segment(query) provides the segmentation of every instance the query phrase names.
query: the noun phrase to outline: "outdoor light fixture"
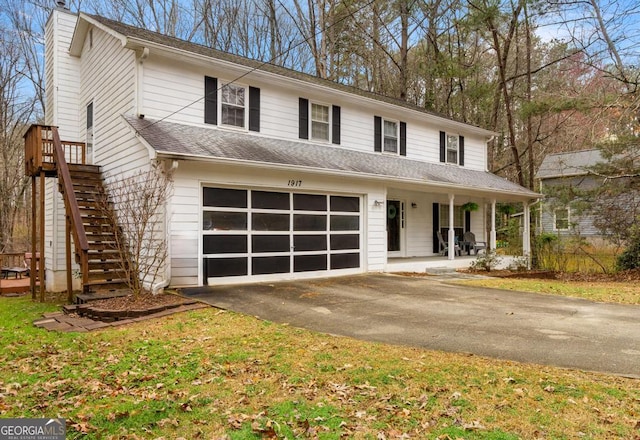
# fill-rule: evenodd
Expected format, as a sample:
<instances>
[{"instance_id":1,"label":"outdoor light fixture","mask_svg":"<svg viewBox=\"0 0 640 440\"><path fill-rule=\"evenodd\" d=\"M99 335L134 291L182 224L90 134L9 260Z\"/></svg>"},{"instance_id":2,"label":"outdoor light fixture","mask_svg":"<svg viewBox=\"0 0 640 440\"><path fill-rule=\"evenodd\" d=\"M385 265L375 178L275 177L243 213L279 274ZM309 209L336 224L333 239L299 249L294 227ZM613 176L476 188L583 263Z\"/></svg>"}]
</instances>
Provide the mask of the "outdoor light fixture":
<instances>
[{"instance_id":1,"label":"outdoor light fixture","mask_svg":"<svg viewBox=\"0 0 640 440\"><path fill-rule=\"evenodd\" d=\"M379 207L377 206L381 206L385 203L383 201L375 200L374 202L374 206Z\"/></svg>"}]
</instances>

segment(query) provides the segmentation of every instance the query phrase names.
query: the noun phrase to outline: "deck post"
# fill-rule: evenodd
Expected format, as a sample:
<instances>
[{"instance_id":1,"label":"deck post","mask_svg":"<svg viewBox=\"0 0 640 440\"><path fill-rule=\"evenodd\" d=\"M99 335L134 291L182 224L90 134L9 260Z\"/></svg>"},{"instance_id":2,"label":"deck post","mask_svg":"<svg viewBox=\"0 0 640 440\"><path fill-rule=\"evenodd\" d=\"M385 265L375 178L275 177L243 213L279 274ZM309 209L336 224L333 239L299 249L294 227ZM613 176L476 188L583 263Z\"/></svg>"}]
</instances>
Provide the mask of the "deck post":
<instances>
[{"instance_id":1,"label":"deck post","mask_svg":"<svg viewBox=\"0 0 640 440\"><path fill-rule=\"evenodd\" d=\"M45 246L45 176L45 172L43 169L40 173L40 232L40 256L38 266L39 272L38 277L40 285L40 302L45 302L45 280L44 276L45 258L44 252ZM32 267L35 266L38 260L37 253L32 255Z\"/></svg>"},{"instance_id":2,"label":"deck post","mask_svg":"<svg viewBox=\"0 0 640 440\"><path fill-rule=\"evenodd\" d=\"M30 288L32 299L34 302L36 298L36 270L35 257L37 250L37 229L38 225L37 218L37 190L36 175L32 174L31 178L32 184L31 193L31 250L32 254L30 272Z\"/></svg>"},{"instance_id":3,"label":"deck post","mask_svg":"<svg viewBox=\"0 0 640 440\"><path fill-rule=\"evenodd\" d=\"M448 260L454 260L455 256L455 240L454 217L454 201L455 197L454 194L449 194L449 219L448 242Z\"/></svg>"},{"instance_id":4,"label":"deck post","mask_svg":"<svg viewBox=\"0 0 640 440\"><path fill-rule=\"evenodd\" d=\"M71 221L67 210L65 217L66 231L65 230L66 250L66 278L67 284L68 302L71 303L73 302L73 290L71 266L72 259L71 256L71 236L72 232L71 225Z\"/></svg>"},{"instance_id":5,"label":"deck post","mask_svg":"<svg viewBox=\"0 0 640 440\"><path fill-rule=\"evenodd\" d=\"M496 250L496 199L491 199L491 220L490 239L489 246L490 250Z\"/></svg>"}]
</instances>

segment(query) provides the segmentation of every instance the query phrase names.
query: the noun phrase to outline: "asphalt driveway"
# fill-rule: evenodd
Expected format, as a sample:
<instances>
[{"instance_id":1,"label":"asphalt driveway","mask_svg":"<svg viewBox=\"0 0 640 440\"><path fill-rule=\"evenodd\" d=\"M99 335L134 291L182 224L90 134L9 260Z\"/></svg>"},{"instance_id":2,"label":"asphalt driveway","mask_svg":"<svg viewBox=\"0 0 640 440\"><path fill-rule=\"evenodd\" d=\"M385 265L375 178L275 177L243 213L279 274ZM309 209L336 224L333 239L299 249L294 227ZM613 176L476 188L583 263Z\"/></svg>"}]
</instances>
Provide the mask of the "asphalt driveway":
<instances>
[{"instance_id":1,"label":"asphalt driveway","mask_svg":"<svg viewBox=\"0 0 640 440\"><path fill-rule=\"evenodd\" d=\"M640 378L640 306L595 303L573 298L461 286L448 283L446 279L431 277L409 277L385 274L368 274L327 279L226 286L214 286L184 289L183 293L219 308L256 316L262 319L322 332L368 340L453 352L461 352L510 360L609 373Z\"/></svg>"}]
</instances>

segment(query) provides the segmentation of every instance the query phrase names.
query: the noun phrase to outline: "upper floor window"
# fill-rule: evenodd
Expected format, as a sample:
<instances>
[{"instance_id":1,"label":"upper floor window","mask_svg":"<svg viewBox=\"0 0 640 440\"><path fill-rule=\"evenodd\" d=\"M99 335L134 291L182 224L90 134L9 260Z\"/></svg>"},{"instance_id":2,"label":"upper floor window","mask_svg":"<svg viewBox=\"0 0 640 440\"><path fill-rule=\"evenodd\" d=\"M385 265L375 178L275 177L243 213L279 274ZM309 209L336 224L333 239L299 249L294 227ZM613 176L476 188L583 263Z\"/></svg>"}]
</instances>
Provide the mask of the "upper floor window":
<instances>
[{"instance_id":1,"label":"upper floor window","mask_svg":"<svg viewBox=\"0 0 640 440\"><path fill-rule=\"evenodd\" d=\"M300 97L299 100L299 139L308 139L324 141L330 141L334 144L340 144L341 128L341 106L330 105L314 102L310 102L308 99Z\"/></svg>"},{"instance_id":2,"label":"upper floor window","mask_svg":"<svg viewBox=\"0 0 640 440\"><path fill-rule=\"evenodd\" d=\"M329 141L330 129L329 110L329 106L315 103L311 103L311 139Z\"/></svg>"},{"instance_id":3,"label":"upper floor window","mask_svg":"<svg viewBox=\"0 0 640 440\"><path fill-rule=\"evenodd\" d=\"M396 153L398 152L398 123L394 121L390 121L385 119L383 122L384 131L383 132L383 151L387 152Z\"/></svg>"},{"instance_id":4,"label":"upper floor window","mask_svg":"<svg viewBox=\"0 0 640 440\"><path fill-rule=\"evenodd\" d=\"M260 88L229 83L224 84L218 89L218 78L205 76L204 87L204 121L206 124L221 125L242 128L247 128L251 131L260 131Z\"/></svg>"},{"instance_id":5,"label":"upper floor window","mask_svg":"<svg viewBox=\"0 0 640 440\"><path fill-rule=\"evenodd\" d=\"M458 136L451 135L447 135L447 163L458 164Z\"/></svg>"},{"instance_id":6,"label":"upper floor window","mask_svg":"<svg viewBox=\"0 0 640 440\"><path fill-rule=\"evenodd\" d=\"M245 127L245 105L246 87L233 84L226 84L221 87L221 124L243 128Z\"/></svg>"},{"instance_id":7,"label":"upper floor window","mask_svg":"<svg viewBox=\"0 0 640 440\"><path fill-rule=\"evenodd\" d=\"M464 136L452 134L441 131L440 134L440 162L464 166Z\"/></svg>"},{"instance_id":8,"label":"upper floor window","mask_svg":"<svg viewBox=\"0 0 640 440\"><path fill-rule=\"evenodd\" d=\"M406 156L406 123L389 119L385 119L379 116L374 116L374 151L379 152L385 152L398 154Z\"/></svg>"},{"instance_id":9,"label":"upper floor window","mask_svg":"<svg viewBox=\"0 0 640 440\"><path fill-rule=\"evenodd\" d=\"M570 225L569 220L570 222L569 213L569 208L559 208L554 211L554 230L568 230Z\"/></svg>"}]
</instances>

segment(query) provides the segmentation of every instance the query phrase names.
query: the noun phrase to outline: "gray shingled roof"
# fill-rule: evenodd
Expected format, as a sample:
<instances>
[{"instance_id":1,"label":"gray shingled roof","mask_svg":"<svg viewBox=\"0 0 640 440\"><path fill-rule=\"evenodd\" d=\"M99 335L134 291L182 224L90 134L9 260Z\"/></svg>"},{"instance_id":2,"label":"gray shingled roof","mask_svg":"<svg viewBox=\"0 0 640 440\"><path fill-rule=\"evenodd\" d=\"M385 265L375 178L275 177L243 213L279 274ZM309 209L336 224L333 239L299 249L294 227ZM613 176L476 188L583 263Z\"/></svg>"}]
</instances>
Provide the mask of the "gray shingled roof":
<instances>
[{"instance_id":1,"label":"gray shingled roof","mask_svg":"<svg viewBox=\"0 0 640 440\"><path fill-rule=\"evenodd\" d=\"M135 27L97 15L82 13L81 15L93 19L121 35L131 39L149 42L181 50L202 56L234 63L253 69L260 70L310 83L332 88L342 92L353 94L399 106L447 120L465 124L471 127L480 128L462 121L456 120L445 115L436 113L402 100L392 98L336 82L328 80L280 66L240 56L158 33L145 29Z\"/></svg>"},{"instance_id":2,"label":"gray shingled roof","mask_svg":"<svg viewBox=\"0 0 640 440\"><path fill-rule=\"evenodd\" d=\"M403 157L357 151L345 148L269 138L257 135L214 128L192 126L169 122L125 116L126 120L132 127L158 154L176 157L223 159L268 165L272 165L319 169L338 174L349 173L354 176L368 177L372 176L395 181L399 179L422 182L429 184L487 191L500 195L511 195L520 198L538 198L538 194L507 180L488 172L473 170L455 166L422 162Z\"/></svg>"},{"instance_id":3,"label":"gray shingled roof","mask_svg":"<svg viewBox=\"0 0 640 440\"><path fill-rule=\"evenodd\" d=\"M588 168L595 165L603 160L600 150L595 149L586 150L562 153L550 154L545 157L536 175L538 179L583 175L588 174Z\"/></svg>"}]
</instances>

